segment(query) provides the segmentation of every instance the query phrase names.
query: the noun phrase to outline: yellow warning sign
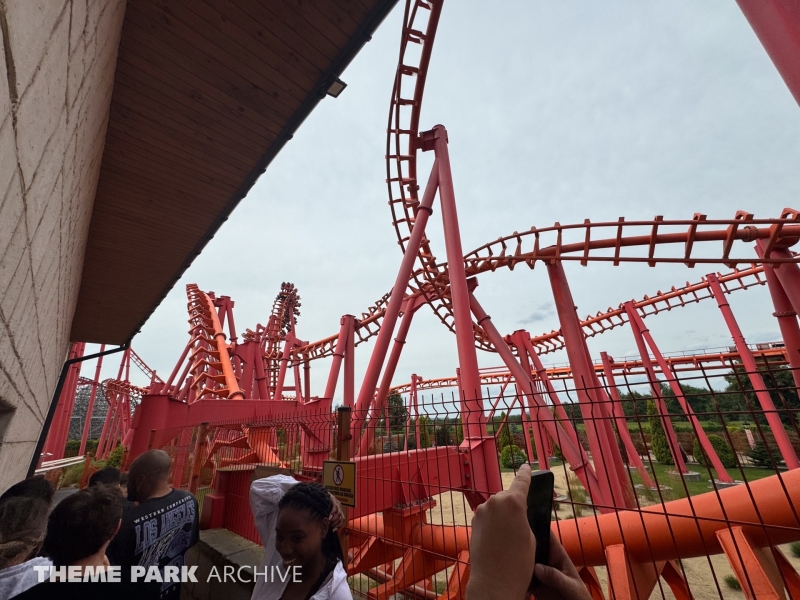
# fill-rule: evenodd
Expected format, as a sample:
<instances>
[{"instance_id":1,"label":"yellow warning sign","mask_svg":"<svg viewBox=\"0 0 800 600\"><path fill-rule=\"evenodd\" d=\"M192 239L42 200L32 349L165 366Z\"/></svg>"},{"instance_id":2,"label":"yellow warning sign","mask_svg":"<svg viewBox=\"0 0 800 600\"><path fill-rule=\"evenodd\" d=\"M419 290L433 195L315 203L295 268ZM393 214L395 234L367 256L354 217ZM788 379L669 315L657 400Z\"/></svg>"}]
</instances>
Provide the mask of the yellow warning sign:
<instances>
[{"instance_id":1,"label":"yellow warning sign","mask_svg":"<svg viewBox=\"0 0 800 600\"><path fill-rule=\"evenodd\" d=\"M356 467L354 462L346 461L324 461L323 466L323 484L325 488L345 506L352 507L356 507Z\"/></svg>"}]
</instances>

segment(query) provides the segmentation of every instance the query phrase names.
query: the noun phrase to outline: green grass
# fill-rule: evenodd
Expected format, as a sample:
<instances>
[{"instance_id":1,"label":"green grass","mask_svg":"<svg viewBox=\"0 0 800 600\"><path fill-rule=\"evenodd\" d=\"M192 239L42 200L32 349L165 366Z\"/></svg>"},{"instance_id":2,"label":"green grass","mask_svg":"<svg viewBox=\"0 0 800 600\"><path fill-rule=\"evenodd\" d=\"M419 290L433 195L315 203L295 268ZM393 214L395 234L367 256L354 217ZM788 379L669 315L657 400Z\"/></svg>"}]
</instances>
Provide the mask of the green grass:
<instances>
[{"instance_id":1,"label":"green grass","mask_svg":"<svg viewBox=\"0 0 800 600\"><path fill-rule=\"evenodd\" d=\"M686 497L686 489L692 496L712 491L708 480L712 478L717 479L717 473L715 469L710 469L711 474L709 477L709 469L699 465L687 465L689 470L701 473L701 481L683 481L668 475L668 471L674 471L676 467L669 465L662 465L653 461L652 466L655 472L650 475L655 483L668 486L672 488L668 494L662 494L665 500ZM731 468L727 473L735 480L741 480L751 482L776 474L773 470L753 467ZM632 477L634 484L642 483L639 475L636 471L632 471ZM659 500L656 493L654 500ZM644 463L649 467L649 463Z\"/></svg>"}]
</instances>

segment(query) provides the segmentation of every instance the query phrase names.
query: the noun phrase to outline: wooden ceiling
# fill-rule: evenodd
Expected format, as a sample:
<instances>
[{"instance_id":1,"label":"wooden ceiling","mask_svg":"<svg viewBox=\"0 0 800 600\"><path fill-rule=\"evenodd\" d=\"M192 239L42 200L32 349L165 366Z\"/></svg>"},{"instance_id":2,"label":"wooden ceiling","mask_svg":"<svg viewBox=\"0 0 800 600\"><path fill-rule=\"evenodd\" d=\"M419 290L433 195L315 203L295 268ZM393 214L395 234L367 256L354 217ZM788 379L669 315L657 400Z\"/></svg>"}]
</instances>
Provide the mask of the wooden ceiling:
<instances>
[{"instance_id":1,"label":"wooden ceiling","mask_svg":"<svg viewBox=\"0 0 800 600\"><path fill-rule=\"evenodd\" d=\"M137 332L261 174L383 20L398 0L128 0L120 47L107 136L86 251L82 280L71 340L123 344Z\"/></svg>"}]
</instances>

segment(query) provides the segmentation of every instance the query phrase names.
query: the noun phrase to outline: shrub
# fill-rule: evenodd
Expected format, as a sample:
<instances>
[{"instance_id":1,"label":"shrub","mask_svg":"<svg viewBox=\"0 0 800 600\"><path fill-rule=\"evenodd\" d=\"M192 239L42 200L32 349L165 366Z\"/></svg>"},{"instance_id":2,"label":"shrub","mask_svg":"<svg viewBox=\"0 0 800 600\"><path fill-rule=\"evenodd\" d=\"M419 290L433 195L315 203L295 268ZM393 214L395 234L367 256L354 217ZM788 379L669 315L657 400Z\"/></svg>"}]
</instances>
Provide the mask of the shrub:
<instances>
[{"instance_id":1,"label":"shrub","mask_svg":"<svg viewBox=\"0 0 800 600\"><path fill-rule=\"evenodd\" d=\"M120 468L121 466L124 451L124 447L120 444L110 453L106 462L106 467L113 467Z\"/></svg>"},{"instance_id":2,"label":"shrub","mask_svg":"<svg viewBox=\"0 0 800 600\"><path fill-rule=\"evenodd\" d=\"M512 440L508 425L507 423L502 424L500 432L498 438L498 446L502 449L508 446L512 446ZM501 422L505 417L505 413L501 413L500 418Z\"/></svg>"},{"instance_id":3,"label":"shrub","mask_svg":"<svg viewBox=\"0 0 800 600\"><path fill-rule=\"evenodd\" d=\"M518 468L528 460L526 455L521 451L519 447L514 445L504 447L501 453L501 465L506 468Z\"/></svg>"},{"instance_id":4,"label":"shrub","mask_svg":"<svg viewBox=\"0 0 800 600\"><path fill-rule=\"evenodd\" d=\"M793 557L798 558L800 558L800 542L793 542L790 546L790 551Z\"/></svg>"},{"instance_id":5,"label":"shrub","mask_svg":"<svg viewBox=\"0 0 800 600\"><path fill-rule=\"evenodd\" d=\"M741 591L741 586L737 578L733 575L729 575L724 576L724 581L728 588L733 589L731 590Z\"/></svg>"},{"instance_id":6,"label":"shrub","mask_svg":"<svg viewBox=\"0 0 800 600\"><path fill-rule=\"evenodd\" d=\"M82 462L66 468L58 486L64 488L79 484L84 470L84 463Z\"/></svg>"},{"instance_id":7,"label":"shrub","mask_svg":"<svg viewBox=\"0 0 800 600\"><path fill-rule=\"evenodd\" d=\"M761 440L759 440L751 450L747 454L754 466L765 468L774 468L773 456Z\"/></svg>"},{"instance_id":8,"label":"shrub","mask_svg":"<svg viewBox=\"0 0 800 600\"><path fill-rule=\"evenodd\" d=\"M708 437L722 464L726 468L734 468L737 466L735 454L725 439L720 436L711 433ZM700 445L699 440L695 437L693 448L693 454L696 460L703 466L711 466L710 461L706 462L706 457Z\"/></svg>"},{"instance_id":9,"label":"shrub","mask_svg":"<svg viewBox=\"0 0 800 600\"><path fill-rule=\"evenodd\" d=\"M421 448L426 448L431 447L431 442L429 424L430 420L427 416L423 415L419 417L420 439L420 444Z\"/></svg>"},{"instance_id":10,"label":"shrub","mask_svg":"<svg viewBox=\"0 0 800 600\"><path fill-rule=\"evenodd\" d=\"M663 465L673 465L674 463L664 429L655 404L653 401L648 401L647 406L648 422L651 434L651 441L652 449L657 461Z\"/></svg>"},{"instance_id":11,"label":"shrub","mask_svg":"<svg viewBox=\"0 0 800 600\"><path fill-rule=\"evenodd\" d=\"M558 459L563 461L564 459L562 451L561 451L559 445L554 442L553 441L552 448L553 452L553 456Z\"/></svg>"}]
</instances>

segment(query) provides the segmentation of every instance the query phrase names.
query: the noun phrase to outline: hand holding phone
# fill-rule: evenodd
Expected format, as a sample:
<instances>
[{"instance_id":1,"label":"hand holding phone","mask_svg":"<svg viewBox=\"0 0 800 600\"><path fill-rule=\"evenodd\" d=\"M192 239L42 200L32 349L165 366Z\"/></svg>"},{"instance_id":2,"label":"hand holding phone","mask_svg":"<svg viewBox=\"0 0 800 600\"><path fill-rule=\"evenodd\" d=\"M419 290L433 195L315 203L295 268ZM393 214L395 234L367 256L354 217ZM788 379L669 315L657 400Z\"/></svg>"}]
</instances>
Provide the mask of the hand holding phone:
<instances>
[{"instance_id":1,"label":"hand holding phone","mask_svg":"<svg viewBox=\"0 0 800 600\"><path fill-rule=\"evenodd\" d=\"M527 495L527 520L536 540L536 549L535 560L536 564L548 565L549 555L552 509L554 486L554 476L551 471L541 470L531 474L531 480Z\"/></svg>"},{"instance_id":2,"label":"hand holding phone","mask_svg":"<svg viewBox=\"0 0 800 600\"><path fill-rule=\"evenodd\" d=\"M467 588L467 598L486 600L502 600L524 598L534 569L535 537L526 525L526 500L531 474L528 464L522 466L508 489L494 495L477 508L472 523L470 546L470 576Z\"/></svg>"}]
</instances>

